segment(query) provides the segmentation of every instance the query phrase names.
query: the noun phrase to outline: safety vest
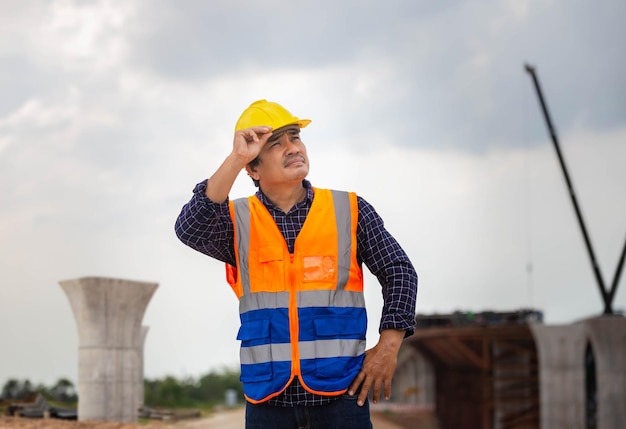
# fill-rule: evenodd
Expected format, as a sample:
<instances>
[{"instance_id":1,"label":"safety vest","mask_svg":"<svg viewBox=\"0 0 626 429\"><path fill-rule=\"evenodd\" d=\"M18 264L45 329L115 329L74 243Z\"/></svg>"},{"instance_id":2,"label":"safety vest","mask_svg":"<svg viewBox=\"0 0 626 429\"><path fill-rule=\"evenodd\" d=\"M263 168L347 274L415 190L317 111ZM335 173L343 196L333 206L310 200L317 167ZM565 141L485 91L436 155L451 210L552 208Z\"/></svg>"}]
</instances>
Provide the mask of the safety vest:
<instances>
[{"instance_id":1,"label":"safety vest","mask_svg":"<svg viewBox=\"0 0 626 429\"><path fill-rule=\"evenodd\" d=\"M297 375L307 391L322 395L338 395L345 392L361 368L364 355L367 320L363 291L363 273L356 257L357 199L354 193L314 188L314 198L306 220L295 242L293 255L289 251L286 241L268 210L255 196L234 200L229 203L231 217L234 224L237 268L227 264L227 280L239 299L241 325L237 337L240 341L241 377L246 399L253 403L263 402L281 393Z\"/></svg>"}]
</instances>

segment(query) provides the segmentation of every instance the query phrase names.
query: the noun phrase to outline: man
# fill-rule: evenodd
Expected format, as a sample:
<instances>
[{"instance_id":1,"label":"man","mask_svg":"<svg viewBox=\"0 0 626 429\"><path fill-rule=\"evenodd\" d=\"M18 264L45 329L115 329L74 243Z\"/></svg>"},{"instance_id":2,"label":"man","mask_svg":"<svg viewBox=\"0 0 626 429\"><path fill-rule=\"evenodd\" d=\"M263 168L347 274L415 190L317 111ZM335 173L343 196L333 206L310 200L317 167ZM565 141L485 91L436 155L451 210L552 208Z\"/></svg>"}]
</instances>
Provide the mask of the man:
<instances>
[{"instance_id":1,"label":"man","mask_svg":"<svg viewBox=\"0 0 626 429\"><path fill-rule=\"evenodd\" d=\"M183 208L176 222L176 232L181 242L226 264L227 280L239 300L241 327L237 337L241 342L241 377L247 402L246 429L342 428L371 429L368 395L377 403L382 391L388 400L399 349L404 337L414 333L417 275L407 255L385 228L382 220L371 205L353 193L314 188L307 180L309 160L299 132L312 121L296 117L278 103L260 100L251 104L242 114L236 124L232 151L209 179L195 186L193 197ZM363 262L381 283L384 301L378 344L365 352L367 319L363 294ZM259 188L255 196L229 201L229 191L243 168Z\"/></svg>"}]
</instances>

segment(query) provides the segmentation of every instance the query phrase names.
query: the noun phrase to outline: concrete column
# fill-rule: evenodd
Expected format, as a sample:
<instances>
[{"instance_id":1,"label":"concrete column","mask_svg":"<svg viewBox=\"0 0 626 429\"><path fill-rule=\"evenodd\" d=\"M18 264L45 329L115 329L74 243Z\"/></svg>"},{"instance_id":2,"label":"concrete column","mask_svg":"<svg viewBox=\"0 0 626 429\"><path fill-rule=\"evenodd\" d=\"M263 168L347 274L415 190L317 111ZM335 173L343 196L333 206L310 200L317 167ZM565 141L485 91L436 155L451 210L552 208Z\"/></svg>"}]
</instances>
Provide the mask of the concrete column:
<instances>
[{"instance_id":1,"label":"concrete column","mask_svg":"<svg viewBox=\"0 0 626 429\"><path fill-rule=\"evenodd\" d=\"M585 328L582 323L568 325L548 326L541 324L534 324L530 325L536 343L539 359L540 399L540 427L546 429L558 428L581 429L585 427L584 421L585 415L585 381L584 362L586 342Z\"/></svg>"},{"instance_id":2,"label":"concrete column","mask_svg":"<svg viewBox=\"0 0 626 429\"><path fill-rule=\"evenodd\" d=\"M142 330L141 333L142 337L139 351L140 357L140 367L138 372L137 399L137 408L144 406L144 353L145 341L150 327L142 326Z\"/></svg>"},{"instance_id":3,"label":"concrete column","mask_svg":"<svg viewBox=\"0 0 626 429\"><path fill-rule=\"evenodd\" d=\"M132 422L137 420L137 387L141 365L143 339L141 325L146 307L159 284L99 277L86 277L58 282L66 293L72 308L77 326L79 339L78 380L78 417L80 421L90 420Z\"/></svg>"},{"instance_id":4,"label":"concrete column","mask_svg":"<svg viewBox=\"0 0 626 429\"><path fill-rule=\"evenodd\" d=\"M614 316L604 316L585 320L585 327L594 352L596 369L597 397L598 410L597 419L597 428L602 429L622 429L626 427L626 318Z\"/></svg>"}]
</instances>

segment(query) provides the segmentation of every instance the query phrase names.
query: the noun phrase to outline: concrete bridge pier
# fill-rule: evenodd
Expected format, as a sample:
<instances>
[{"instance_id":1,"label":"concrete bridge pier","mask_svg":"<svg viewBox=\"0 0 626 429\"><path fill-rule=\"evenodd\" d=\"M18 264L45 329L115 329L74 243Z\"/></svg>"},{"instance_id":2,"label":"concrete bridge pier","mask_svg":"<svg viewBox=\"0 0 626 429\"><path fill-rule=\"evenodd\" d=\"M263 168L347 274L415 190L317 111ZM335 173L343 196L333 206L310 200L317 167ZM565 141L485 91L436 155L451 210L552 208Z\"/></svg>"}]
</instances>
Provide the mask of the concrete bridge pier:
<instances>
[{"instance_id":1,"label":"concrete bridge pier","mask_svg":"<svg viewBox=\"0 0 626 429\"><path fill-rule=\"evenodd\" d=\"M144 405L144 399L145 394L144 387L144 365L145 361L144 356L145 341L149 330L149 326L142 326L141 331L141 342L139 350L140 356L139 364L140 366L138 373L137 398L137 407L140 407Z\"/></svg>"},{"instance_id":2,"label":"concrete bridge pier","mask_svg":"<svg viewBox=\"0 0 626 429\"><path fill-rule=\"evenodd\" d=\"M592 318L585 321L586 332L593 350L596 371L597 397L597 429L621 429L626 427L626 319L618 316L601 316L603 317Z\"/></svg>"},{"instance_id":3,"label":"concrete bridge pier","mask_svg":"<svg viewBox=\"0 0 626 429\"><path fill-rule=\"evenodd\" d=\"M583 429L589 427L595 427L599 429L621 429L626 427L626 319L621 316L597 316L570 325L548 326L538 324L530 325L539 351L540 377L541 428L562 428ZM585 359L591 359L591 363Z\"/></svg>"},{"instance_id":4,"label":"concrete bridge pier","mask_svg":"<svg viewBox=\"0 0 626 429\"><path fill-rule=\"evenodd\" d=\"M137 422L139 402L139 379L143 380L143 344L147 330L142 332L142 320L148 304L159 284L153 283L98 277L85 277L59 282L67 296L73 311L78 331L79 346L78 373L78 421L90 420L128 422Z\"/></svg>"},{"instance_id":5,"label":"concrete bridge pier","mask_svg":"<svg viewBox=\"0 0 626 429\"><path fill-rule=\"evenodd\" d=\"M556 325L530 324L534 336L539 359L540 378L540 428L560 428L583 429L585 416L585 378L584 365L586 338L584 325L580 323L567 325Z\"/></svg>"}]
</instances>

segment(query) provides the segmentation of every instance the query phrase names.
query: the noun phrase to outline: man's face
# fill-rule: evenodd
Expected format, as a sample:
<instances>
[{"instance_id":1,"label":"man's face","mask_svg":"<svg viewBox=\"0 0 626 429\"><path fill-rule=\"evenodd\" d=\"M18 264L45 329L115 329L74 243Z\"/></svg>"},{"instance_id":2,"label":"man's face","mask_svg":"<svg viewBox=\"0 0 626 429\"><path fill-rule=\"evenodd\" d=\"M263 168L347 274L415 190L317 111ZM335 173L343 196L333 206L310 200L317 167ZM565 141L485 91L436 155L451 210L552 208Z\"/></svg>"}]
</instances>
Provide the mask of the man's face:
<instances>
[{"instance_id":1,"label":"man's face","mask_svg":"<svg viewBox=\"0 0 626 429\"><path fill-rule=\"evenodd\" d=\"M308 175L309 167L309 163L305 145L300 138L300 128L296 125L291 125L276 130L264 146L258 157L258 164L253 167L249 167L248 173L255 179L260 181L262 186L272 186L302 181Z\"/></svg>"}]
</instances>

